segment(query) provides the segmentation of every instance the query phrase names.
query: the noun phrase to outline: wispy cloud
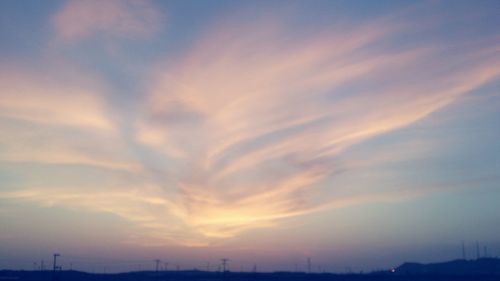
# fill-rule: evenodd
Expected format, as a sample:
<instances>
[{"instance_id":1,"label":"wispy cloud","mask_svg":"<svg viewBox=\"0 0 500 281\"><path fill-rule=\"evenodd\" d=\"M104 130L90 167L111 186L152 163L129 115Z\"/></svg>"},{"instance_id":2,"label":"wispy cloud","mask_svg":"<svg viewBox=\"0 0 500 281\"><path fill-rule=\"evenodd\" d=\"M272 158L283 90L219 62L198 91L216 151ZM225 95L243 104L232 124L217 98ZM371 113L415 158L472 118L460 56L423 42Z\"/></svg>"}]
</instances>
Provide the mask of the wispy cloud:
<instances>
[{"instance_id":1,"label":"wispy cloud","mask_svg":"<svg viewBox=\"0 0 500 281\"><path fill-rule=\"evenodd\" d=\"M26 67L14 66L10 68L5 68L0 69L0 84L2 88L0 104L1 111L0 115L7 117L24 120L37 123L53 124L83 127L93 130L113 130L113 125L105 109L101 94L96 92L91 86L76 85L70 82L60 81L57 74L42 73L31 71Z\"/></svg>"},{"instance_id":2,"label":"wispy cloud","mask_svg":"<svg viewBox=\"0 0 500 281\"><path fill-rule=\"evenodd\" d=\"M71 0L66 3L52 19L55 30L59 38L72 41L79 40L97 33L102 33L107 36L112 36L128 38L141 38L150 36L159 29L163 16L153 4L149 1L125 0L126 1L114 0L99 1L97 0L75 1Z\"/></svg>"},{"instance_id":3,"label":"wispy cloud","mask_svg":"<svg viewBox=\"0 0 500 281\"><path fill-rule=\"evenodd\" d=\"M75 79L71 79L72 74L61 75L49 66L44 73L29 70L25 67L11 65L9 69L3 67L0 71L0 86L3 90L0 94L0 127L2 131L0 157L1 161L16 162L53 164L86 165L104 168L131 171L138 171L142 168L131 158L127 148L119 138L119 131L106 104L106 94L97 82L79 77ZM61 82L60 78L69 79Z\"/></svg>"},{"instance_id":4,"label":"wispy cloud","mask_svg":"<svg viewBox=\"0 0 500 281\"><path fill-rule=\"evenodd\" d=\"M427 41L425 49L420 46L400 48L387 42L394 42L402 30L393 27L397 23L381 21L369 26L355 26L347 30L326 30L305 36L297 35L280 22L266 21L266 32L253 23L219 28L210 32L177 65L159 69L156 85L146 104L146 116L138 122L137 140L186 165L178 182L182 195L179 205L184 207L184 221L207 236L220 237L232 236L248 228L267 226L281 218L307 213L357 200L330 198L316 199L324 187L323 180L332 177L340 168L335 163L335 158L348 148L373 137L406 127L453 102L456 98L498 77L500 70L494 55L498 50L469 49L464 53L448 56L440 56L450 50L440 44ZM387 195L365 195L361 201L379 200ZM455 65L456 69L449 69L448 65Z\"/></svg>"},{"instance_id":5,"label":"wispy cloud","mask_svg":"<svg viewBox=\"0 0 500 281\"><path fill-rule=\"evenodd\" d=\"M0 144L11 152L0 154L0 161L31 161L44 164L88 165L105 170L122 170L140 178L141 184L133 185L115 181L113 185L83 192L69 182L65 187L29 186L24 190L1 193L0 197L110 212L137 223L150 235L161 240L189 245L205 245L215 239L235 236L245 230L276 225L280 219L367 202L397 200L422 194L418 192L387 193L374 190L365 193L331 198L323 191L333 188L325 183L345 170L364 165L359 157L355 164L342 166L338 156L349 159L349 148L378 136L409 126L450 104L459 97L500 76L499 48L483 48L484 45L460 47L430 40L413 44L399 44L400 36L412 24L391 19L360 25L346 23L312 33L303 33L287 23L274 18L258 22L248 23L238 20L208 29L194 45L173 62L156 65L139 112L126 117L134 120L132 136L123 132L110 116L115 103L99 90L38 80L21 72L2 71L0 103L2 120L10 119L38 128L31 133L28 127L0 124L9 134ZM110 1L69 1L54 17L54 25L60 37L70 40L78 40L97 32L111 33L115 36L144 36L155 30L160 16L148 2ZM133 150L155 154L154 161L143 155L133 154ZM379 160L368 157L371 165Z\"/></svg>"}]
</instances>

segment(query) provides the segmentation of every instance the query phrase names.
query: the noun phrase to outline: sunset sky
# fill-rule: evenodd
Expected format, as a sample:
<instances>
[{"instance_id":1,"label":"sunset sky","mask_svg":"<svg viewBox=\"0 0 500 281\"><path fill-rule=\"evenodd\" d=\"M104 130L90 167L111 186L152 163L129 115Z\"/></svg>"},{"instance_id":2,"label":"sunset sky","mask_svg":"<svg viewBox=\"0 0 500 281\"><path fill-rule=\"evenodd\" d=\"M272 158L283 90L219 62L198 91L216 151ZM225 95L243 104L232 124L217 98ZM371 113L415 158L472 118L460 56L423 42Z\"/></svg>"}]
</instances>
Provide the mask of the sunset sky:
<instances>
[{"instance_id":1,"label":"sunset sky","mask_svg":"<svg viewBox=\"0 0 500 281\"><path fill-rule=\"evenodd\" d=\"M306 269L306 258L311 257L314 271L365 271L396 266L405 261L431 262L462 258L461 242L465 242L468 258L476 258L475 243L488 247L489 256L500 255L500 1L142 1L94 0L74 1L0 0L0 268L32 269L58 251L62 267L94 271L121 271L153 268L153 259L161 259L171 267L216 269L222 257L230 258L230 270L250 270L255 263L261 271Z\"/></svg>"}]
</instances>

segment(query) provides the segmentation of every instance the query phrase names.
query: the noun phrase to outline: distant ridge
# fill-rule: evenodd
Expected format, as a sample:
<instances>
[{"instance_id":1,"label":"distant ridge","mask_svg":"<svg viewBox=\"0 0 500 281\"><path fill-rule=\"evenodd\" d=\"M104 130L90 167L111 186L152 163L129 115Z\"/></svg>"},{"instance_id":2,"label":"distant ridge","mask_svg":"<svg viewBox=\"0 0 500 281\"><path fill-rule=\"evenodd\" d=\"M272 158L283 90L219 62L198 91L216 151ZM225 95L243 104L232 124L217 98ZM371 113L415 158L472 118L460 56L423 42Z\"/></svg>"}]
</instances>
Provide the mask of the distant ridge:
<instances>
[{"instance_id":1,"label":"distant ridge","mask_svg":"<svg viewBox=\"0 0 500 281\"><path fill-rule=\"evenodd\" d=\"M474 260L462 260L464 259L450 261L446 262L425 264L417 263L405 263L395 269L395 274L402 275L475 275L500 275L500 258L481 258Z\"/></svg>"}]
</instances>

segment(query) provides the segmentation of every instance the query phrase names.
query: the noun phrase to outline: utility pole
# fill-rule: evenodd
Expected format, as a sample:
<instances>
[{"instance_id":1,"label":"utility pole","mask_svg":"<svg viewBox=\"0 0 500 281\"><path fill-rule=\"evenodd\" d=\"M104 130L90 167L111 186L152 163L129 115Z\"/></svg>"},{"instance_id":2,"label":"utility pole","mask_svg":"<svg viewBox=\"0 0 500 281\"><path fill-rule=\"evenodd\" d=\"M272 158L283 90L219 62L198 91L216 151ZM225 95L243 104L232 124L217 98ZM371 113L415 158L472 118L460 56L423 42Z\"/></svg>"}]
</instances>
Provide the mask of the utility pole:
<instances>
[{"instance_id":1,"label":"utility pole","mask_svg":"<svg viewBox=\"0 0 500 281\"><path fill-rule=\"evenodd\" d=\"M224 259L221 259L222 263L222 272L226 272L227 270L227 262L230 260L226 258L222 258Z\"/></svg>"},{"instance_id":2,"label":"utility pole","mask_svg":"<svg viewBox=\"0 0 500 281\"><path fill-rule=\"evenodd\" d=\"M466 259L466 253L465 244L463 240L462 243L462 256L465 261Z\"/></svg>"}]
</instances>

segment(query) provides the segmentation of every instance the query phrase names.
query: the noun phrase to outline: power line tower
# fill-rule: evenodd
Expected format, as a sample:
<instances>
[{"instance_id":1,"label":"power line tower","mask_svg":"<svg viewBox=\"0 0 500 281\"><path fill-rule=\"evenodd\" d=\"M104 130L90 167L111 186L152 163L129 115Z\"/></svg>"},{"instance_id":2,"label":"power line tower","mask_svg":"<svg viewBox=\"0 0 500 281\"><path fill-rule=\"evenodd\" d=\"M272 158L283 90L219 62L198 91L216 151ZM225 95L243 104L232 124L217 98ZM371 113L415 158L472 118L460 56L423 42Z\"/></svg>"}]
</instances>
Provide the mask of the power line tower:
<instances>
[{"instance_id":1,"label":"power line tower","mask_svg":"<svg viewBox=\"0 0 500 281\"><path fill-rule=\"evenodd\" d=\"M54 253L53 256L53 265L52 280L56 280L56 270L60 268L57 265L57 257L61 256L60 255L59 253Z\"/></svg>"},{"instance_id":2,"label":"power line tower","mask_svg":"<svg viewBox=\"0 0 500 281\"><path fill-rule=\"evenodd\" d=\"M161 260L157 259L156 258L155 263L156 264L155 269L156 273L160 272L159 271L159 265Z\"/></svg>"},{"instance_id":3,"label":"power line tower","mask_svg":"<svg viewBox=\"0 0 500 281\"><path fill-rule=\"evenodd\" d=\"M53 271L55 272L57 269L58 268L57 263L57 258L58 256L59 258L60 254L56 253L54 254L53 255Z\"/></svg>"},{"instance_id":4,"label":"power line tower","mask_svg":"<svg viewBox=\"0 0 500 281\"><path fill-rule=\"evenodd\" d=\"M227 264L229 260L230 259L224 258L221 259L222 265L222 272L226 272L227 270Z\"/></svg>"}]
</instances>

